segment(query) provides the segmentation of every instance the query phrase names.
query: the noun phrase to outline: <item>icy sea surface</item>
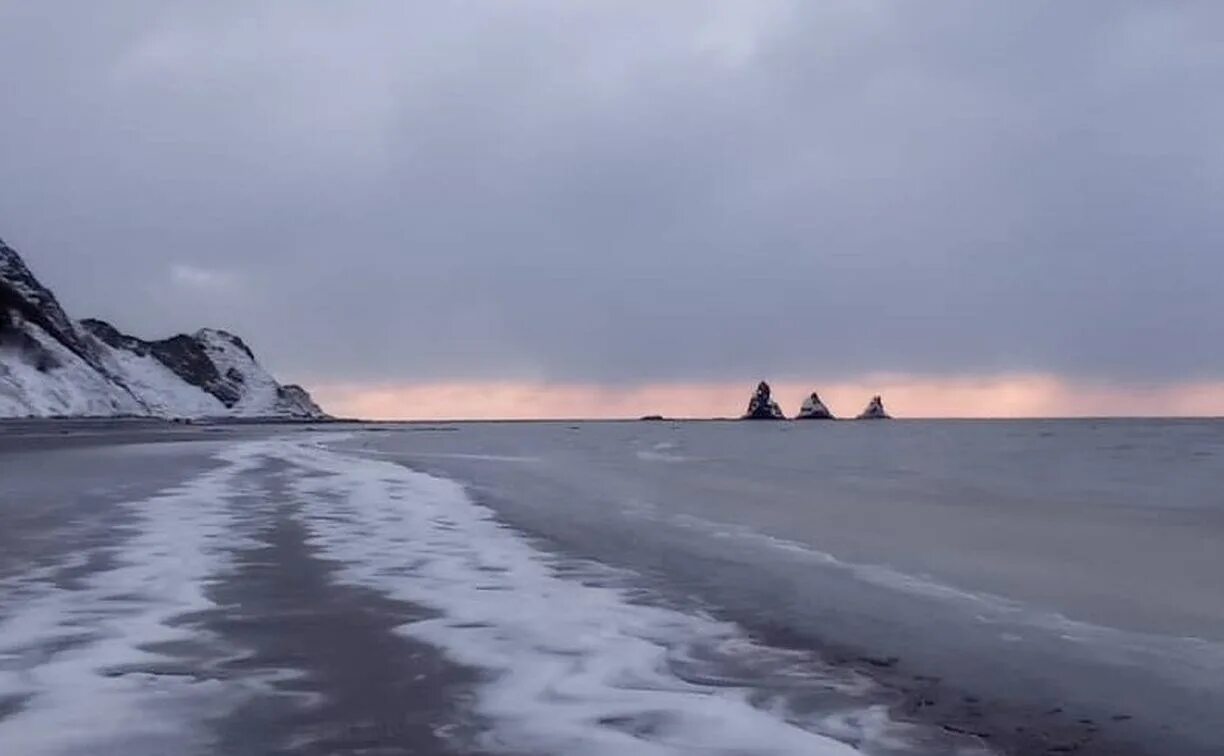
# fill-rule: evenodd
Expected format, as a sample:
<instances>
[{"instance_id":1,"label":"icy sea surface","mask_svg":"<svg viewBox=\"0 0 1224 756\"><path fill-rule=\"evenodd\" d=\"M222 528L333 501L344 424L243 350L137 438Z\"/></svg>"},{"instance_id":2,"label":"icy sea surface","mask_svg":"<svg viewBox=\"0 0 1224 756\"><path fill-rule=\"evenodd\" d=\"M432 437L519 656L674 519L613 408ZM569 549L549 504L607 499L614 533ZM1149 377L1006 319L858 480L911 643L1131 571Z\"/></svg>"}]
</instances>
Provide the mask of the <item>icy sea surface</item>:
<instances>
[{"instance_id":1,"label":"icy sea surface","mask_svg":"<svg viewBox=\"0 0 1224 756\"><path fill-rule=\"evenodd\" d=\"M214 429L0 428L0 754L504 753L517 754L1181 754L1224 754L1224 423L1204 421L901 422L889 423L538 423Z\"/></svg>"}]
</instances>

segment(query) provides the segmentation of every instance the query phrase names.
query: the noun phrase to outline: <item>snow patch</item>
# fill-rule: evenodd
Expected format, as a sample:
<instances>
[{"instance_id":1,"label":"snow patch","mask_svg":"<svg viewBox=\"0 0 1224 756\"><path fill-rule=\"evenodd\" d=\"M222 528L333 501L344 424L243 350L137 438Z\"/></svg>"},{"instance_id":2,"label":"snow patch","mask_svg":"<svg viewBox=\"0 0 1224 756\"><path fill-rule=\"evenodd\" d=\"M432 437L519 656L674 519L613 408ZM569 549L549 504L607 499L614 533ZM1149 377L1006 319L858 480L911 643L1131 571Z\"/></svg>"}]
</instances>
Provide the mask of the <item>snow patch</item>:
<instances>
[{"instance_id":1,"label":"snow patch","mask_svg":"<svg viewBox=\"0 0 1224 756\"><path fill-rule=\"evenodd\" d=\"M805 399L801 406L797 419L834 419L833 415L826 405L822 402L817 393L813 392L810 396Z\"/></svg>"},{"instance_id":2,"label":"snow patch","mask_svg":"<svg viewBox=\"0 0 1224 756\"><path fill-rule=\"evenodd\" d=\"M152 356L139 354L122 348L114 348L96 339L102 364L114 374L120 376L130 391L140 398L149 414L164 417L214 417L226 414L226 408L218 399L205 391L182 380L165 365Z\"/></svg>"},{"instance_id":3,"label":"snow patch","mask_svg":"<svg viewBox=\"0 0 1224 756\"><path fill-rule=\"evenodd\" d=\"M15 332L28 338L27 346L19 346L11 339L0 343L0 417L77 415L82 416L109 416L127 414L146 414L145 408L129 393L111 381L35 323L17 320Z\"/></svg>"}]
</instances>

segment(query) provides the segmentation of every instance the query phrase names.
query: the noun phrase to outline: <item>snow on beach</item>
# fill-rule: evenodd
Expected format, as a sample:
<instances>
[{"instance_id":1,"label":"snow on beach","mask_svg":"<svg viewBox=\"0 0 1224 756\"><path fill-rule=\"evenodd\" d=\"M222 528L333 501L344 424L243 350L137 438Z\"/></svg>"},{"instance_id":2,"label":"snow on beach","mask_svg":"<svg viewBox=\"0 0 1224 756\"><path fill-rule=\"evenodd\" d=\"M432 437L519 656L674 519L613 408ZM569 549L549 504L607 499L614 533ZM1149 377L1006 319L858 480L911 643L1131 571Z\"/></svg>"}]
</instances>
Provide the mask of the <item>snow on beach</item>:
<instances>
[{"instance_id":1,"label":"snow on beach","mask_svg":"<svg viewBox=\"0 0 1224 756\"><path fill-rule=\"evenodd\" d=\"M667 607L642 589L633 573L559 559L495 519L491 510L472 501L459 483L323 446L344 434L314 434L292 438L237 442L217 455L222 466L155 496L121 505L129 519L101 566L77 581L57 581L54 571L30 572L0 586L0 704L10 710L0 717L0 750L34 756L87 753L149 754L215 752L214 724L254 697L279 694L274 684L297 669L216 674L217 665L246 652L189 617L217 609L210 586L233 579L235 553L251 546L249 519L291 518L306 528L309 548L334 565L334 585L358 587L432 611L433 618L402 624L397 632L438 649L450 660L481 673L469 705L485 729L474 746L482 752L665 756L694 753L842 755L906 753L914 727L892 720L886 708L863 693L873 684L851 671L830 669L808 653L758 645L736 624L715 619L698 610ZM837 704L799 712L780 691L816 693ZM261 476L276 474L288 491L266 487Z\"/></svg>"},{"instance_id":2,"label":"snow on beach","mask_svg":"<svg viewBox=\"0 0 1224 756\"><path fill-rule=\"evenodd\" d=\"M179 617L214 607L206 595L207 585L226 570L228 552L236 543L230 500L237 492L237 478L258 462L241 446L222 452L223 466L156 496L122 505L132 516L131 535L109 551L114 564L88 576L79 584L58 584L51 569L14 578L2 586L0 612L0 699L21 702L17 712L0 719L0 751L28 756L74 753L121 753L126 755L187 753L204 746L200 723L232 697L232 684L176 668L173 655L155 649L200 639L197 630L174 622Z\"/></svg>"},{"instance_id":3,"label":"snow on beach","mask_svg":"<svg viewBox=\"0 0 1224 756\"><path fill-rule=\"evenodd\" d=\"M440 648L456 662L486 671L490 677L477 693L477 713L493 724L486 747L547 753L625 754L734 753L844 755L858 752L833 735L884 749L903 747L904 726L891 721L880 708L841 712L812 721L798 721L772 702L758 700L749 686L714 676L712 667L692 676L677 673L704 653L746 655L774 665L796 662L788 652L756 646L733 624L640 602L607 571L595 569L583 579L563 575L557 563L520 535L496 522L490 510L471 501L458 483L413 472L392 463L356 458L324 449L286 443L270 453L322 475L302 476L296 485L313 542L325 556L343 564L341 579L440 612L441 617L405 626L402 632ZM854 685L855 681L820 679L822 685Z\"/></svg>"}]
</instances>

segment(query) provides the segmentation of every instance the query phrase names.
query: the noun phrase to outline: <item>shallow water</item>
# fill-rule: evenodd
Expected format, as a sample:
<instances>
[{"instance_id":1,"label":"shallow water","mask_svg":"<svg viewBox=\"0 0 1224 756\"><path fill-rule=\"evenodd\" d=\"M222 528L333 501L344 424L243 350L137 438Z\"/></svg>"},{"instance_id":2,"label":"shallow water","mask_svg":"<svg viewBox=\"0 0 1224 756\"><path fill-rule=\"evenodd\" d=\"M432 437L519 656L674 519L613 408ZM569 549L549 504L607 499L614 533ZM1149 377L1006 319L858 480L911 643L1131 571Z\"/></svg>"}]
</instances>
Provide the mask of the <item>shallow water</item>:
<instances>
[{"instance_id":1,"label":"shallow water","mask_svg":"<svg viewBox=\"0 0 1224 756\"><path fill-rule=\"evenodd\" d=\"M0 458L0 516L10 550L0 576L0 752L60 753L488 753L967 754L972 753L1219 754L1224 693L1224 503L1220 496L1224 424L1210 422L1066 421L1042 422L460 424L453 426L373 426L333 432L250 428L226 440L206 430L175 432L176 443L131 443L150 434L128 428L107 445L107 432Z\"/></svg>"},{"instance_id":2,"label":"shallow water","mask_svg":"<svg viewBox=\"0 0 1224 756\"><path fill-rule=\"evenodd\" d=\"M632 569L662 593L691 600L763 637L849 659L888 660L886 677L940 677L943 702L953 696L980 702L1000 727L1067 728L1066 737L1115 738L1162 753L1220 753L1219 712L1224 711L1224 493L1224 423L1209 421L1077 421L830 423L677 423L456 425L457 430L430 434L371 434L350 442L364 451L466 482L473 497L559 552Z\"/></svg>"}]
</instances>

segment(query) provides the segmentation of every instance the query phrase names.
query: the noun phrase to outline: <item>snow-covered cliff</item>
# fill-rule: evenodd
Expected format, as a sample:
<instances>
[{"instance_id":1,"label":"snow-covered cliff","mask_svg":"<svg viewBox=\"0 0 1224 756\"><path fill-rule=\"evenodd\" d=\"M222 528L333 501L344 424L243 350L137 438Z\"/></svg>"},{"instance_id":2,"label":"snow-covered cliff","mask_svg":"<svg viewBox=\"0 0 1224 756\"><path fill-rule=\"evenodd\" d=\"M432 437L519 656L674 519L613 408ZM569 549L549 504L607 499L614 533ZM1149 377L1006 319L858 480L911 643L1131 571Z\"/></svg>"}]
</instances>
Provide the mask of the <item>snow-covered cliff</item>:
<instances>
[{"instance_id":1,"label":"snow-covered cliff","mask_svg":"<svg viewBox=\"0 0 1224 756\"><path fill-rule=\"evenodd\" d=\"M156 341L147 341L127 335L102 320L71 321L52 292L38 281L15 250L0 241L0 417L149 415L167 417L325 417L323 412L300 386L279 384L258 362L243 340L224 331L209 329Z\"/></svg>"}]
</instances>

